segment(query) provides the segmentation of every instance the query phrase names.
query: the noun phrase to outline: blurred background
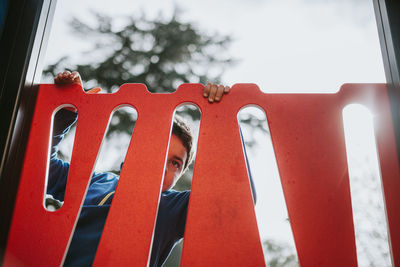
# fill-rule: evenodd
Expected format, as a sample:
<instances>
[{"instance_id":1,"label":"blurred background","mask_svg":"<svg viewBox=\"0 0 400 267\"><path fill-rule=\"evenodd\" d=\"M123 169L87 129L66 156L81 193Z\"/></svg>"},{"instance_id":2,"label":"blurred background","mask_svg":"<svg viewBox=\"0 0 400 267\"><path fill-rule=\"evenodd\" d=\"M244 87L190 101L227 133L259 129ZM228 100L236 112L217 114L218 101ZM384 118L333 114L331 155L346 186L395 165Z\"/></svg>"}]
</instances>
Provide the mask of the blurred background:
<instances>
[{"instance_id":1,"label":"blurred background","mask_svg":"<svg viewBox=\"0 0 400 267\"><path fill-rule=\"evenodd\" d=\"M58 2L46 55L41 83L52 83L55 74L66 69L79 71L84 82L84 88L102 87L104 93L114 92L124 83L145 83L151 92L172 92L182 83L204 83L208 81L228 85L239 83L256 83L262 91L270 93L336 93L343 83L385 83L385 79L372 1L362 0L247 0L222 0L218 1L172 0L123 0L105 1L72 0ZM344 118L359 266L391 266L386 223L380 180L380 174L372 125L373 115L365 108L359 105L349 105L343 112ZM286 209L265 113L254 107L248 107L239 112L238 117L243 133L251 171L255 183L258 201L255 207L260 235L263 245L266 261L269 266L298 266L296 252ZM124 107L113 114L96 166L96 171L111 171L118 174L126 152L136 119L135 110ZM201 115L195 106L184 106L177 110L197 131ZM59 156L68 161L72 150L74 134L73 129L61 146ZM176 190L190 190L192 168L176 185ZM165 266L178 266L182 241L171 254Z\"/></svg>"}]
</instances>

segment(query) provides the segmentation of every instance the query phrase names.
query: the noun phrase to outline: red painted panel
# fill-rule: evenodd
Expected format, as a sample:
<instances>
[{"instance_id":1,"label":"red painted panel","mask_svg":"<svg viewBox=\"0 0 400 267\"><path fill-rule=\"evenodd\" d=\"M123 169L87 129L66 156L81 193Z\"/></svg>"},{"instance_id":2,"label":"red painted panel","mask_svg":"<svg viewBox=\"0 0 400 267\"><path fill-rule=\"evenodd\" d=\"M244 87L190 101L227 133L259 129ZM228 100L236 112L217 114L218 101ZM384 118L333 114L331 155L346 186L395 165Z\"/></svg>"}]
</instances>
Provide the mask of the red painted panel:
<instances>
[{"instance_id":1,"label":"red painted panel","mask_svg":"<svg viewBox=\"0 0 400 267\"><path fill-rule=\"evenodd\" d=\"M264 262L238 128L236 115L240 108L249 104L256 104L266 111L300 263L304 266L353 266L357 265L342 117L342 109L348 104L356 102L367 106L376 117L376 132L394 263L399 267L400 251L400 214L400 175L385 84L345 85L337 94L264 94L253 84L237 84L219 104L210 104L201 96L202 84L184 84L174 94L150 94L142 84L123 85L117 93L110 95L87 95L78 86L60 91L52 85L41 85L33 121L4 263L9 266L16 262L36 266L44 262L49 266L60 265L79 211L110 112L122 104L131 104L138 112L138 119L108 218L94 265L125 265L146 266L148 261L173 110L181 103L192 102L200 107L202 114L197 156L189 208L181 266L264 266ZM43 206L44 181L48 151L48 140L51 114L58 106L71 103L80 111L64 206L56 212L47 212Z\"/></svg>"}]
</instances>

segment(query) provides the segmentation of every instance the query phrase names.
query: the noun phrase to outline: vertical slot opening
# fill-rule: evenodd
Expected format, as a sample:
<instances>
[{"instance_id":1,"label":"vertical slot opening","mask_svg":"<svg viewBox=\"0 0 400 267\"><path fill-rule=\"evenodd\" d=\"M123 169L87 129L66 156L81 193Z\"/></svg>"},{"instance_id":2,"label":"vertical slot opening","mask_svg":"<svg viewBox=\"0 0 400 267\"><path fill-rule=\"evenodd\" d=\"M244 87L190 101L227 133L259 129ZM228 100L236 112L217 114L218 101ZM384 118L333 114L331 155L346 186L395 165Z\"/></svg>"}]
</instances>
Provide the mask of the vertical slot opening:
<instances>
[{"instance_id":1,"label":"vertical slot opening","mask_svg":"<svg viewBox=\"0 0 400 267\"><path fill-rule=\"evenodd\" d=\"M174 117L179 119L185 123L189 128L193 136L192 147L192 151L193 155L191 160L180 177L176 182L171 189L166 192L162 192L158 213L151 258L151 267L153 263L153 257L156 257L156 253L161 258L159 264L161 264L165 256L167 257L163 265L164 267L178 266L180 265L183 243L184 226L186 221L186 216L182 217L175 216L178 209L187 210L187 208L192 181L194 162L195 164L195 156L197 148L197 143L199 131L201 113L198 107L193 105L186 104L178 107L175 111ZM179 234L179 240L173 246L173 247L168 256L169 248L165 249L165 253L160 246L160 236L166 235L170 231L167 227L176 227L179 229L172 229L173 231L178 230ZM170 158L172 149L173 141L174 129L172 128L170 143L170 148L166 164L167 164L166 168L170 168ZM175 195L177 196L182 200L177 205L171 206L170 201ZM181 138L177 137L184 142L185 137ZM169 210L174 208L174 211ZM166 178L164 177L164 183Z\"/></svg>"},{"instance_id":2,"label":"vertical slot opening","mask_svg":"<svg viewBox=\"0 0 400 267\"><path fill-rule=\"evenodd\" d=\"M95 173L110 172L119 175L127 152L137 118L137 112L132 106L123 106L116 109L111 116L108 125L98 156L94 170Z\"/></svg>"},{"instance_id":3,"label":"vertical slot opening","mask_svg":"<svg viewBox=\"0 0 400 267\"><path fill-rule=\"evenodd\" d=\"M46 181L45 185L44 206L47 211L56 211L62 207L64 199L69 168L69 162L71 158L75 136L75 124L78 117L78 112L74 106L64 106L54 112L52 119L52 125L50 135L51 135L49 153L50 153L49 162L47 169Z\"/></svg>"},{"instance_id":4,"label":"vertical slot opening","mask_svg":"<svg viewBox=\"0 0 400 267\"><path fill-rule=\"evenodd\" d=\"M243 136L244 146L248 160L249 174L254 182L257 199L255 210L262 245L267 266L298 266L297 255L293 236L288 216L288 214L274 152L266 116L264 112L261 108L254 106L243 107L238 114L238 120Z\"/></svg>"},{"instance_id":5,"label":"vertical slot opening","mask_svg":"<svg viewBox=\"0 0 400 267\"><path fill-rule=\"evenodd\" d=\"M347 105L343 110L344 130L348 164L355 232L358 262L359 266L392 266L391 261L384 202L382 188L380 171L373 125L373 117L370 111L364 106L357 104Z\"/></svg>"},{"instance_id":6,"label":"vertical slot opening","mask_svg":"<svg viewBox=\"0 0 400 267\"><path fill-rule=\"evenodd\" d=\"M125 105L116 108L112 113L108 122L107 129L104 135L90 182L77 224L74 231L71 242L66 255L64 265L74 266L75 265L90 265L93 263L97 249L105 223L118 182L121 168L126 155L133 132L135 123L137 118L137 112L132 106ZM76 255L80 255L79 259Z\"/></svg>"}]
</instances>

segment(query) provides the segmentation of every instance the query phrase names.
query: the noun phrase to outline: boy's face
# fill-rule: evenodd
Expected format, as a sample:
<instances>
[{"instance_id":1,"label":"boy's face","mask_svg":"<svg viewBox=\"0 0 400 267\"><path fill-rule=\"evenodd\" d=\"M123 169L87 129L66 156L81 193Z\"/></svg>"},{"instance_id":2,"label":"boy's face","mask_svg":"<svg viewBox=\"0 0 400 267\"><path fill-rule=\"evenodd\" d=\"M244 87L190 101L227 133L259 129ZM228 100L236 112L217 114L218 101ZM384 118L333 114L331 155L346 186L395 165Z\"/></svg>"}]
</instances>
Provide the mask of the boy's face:
<instances>
[{"instance_id":1,"label":"boy's face","mask_svg":"<svg viewBox=\"0 0 400 267\"><path fill-rule=\"evenodd\" d=\"M165 170L164 179L162 190L163 192L169 190L175 183L182 174L183 170L183 166L186 161L188 155L187 151L182 142L176 135L172 134L171 137L168 154L167 158L167 162Z\"/></svg>"}]
</instances>

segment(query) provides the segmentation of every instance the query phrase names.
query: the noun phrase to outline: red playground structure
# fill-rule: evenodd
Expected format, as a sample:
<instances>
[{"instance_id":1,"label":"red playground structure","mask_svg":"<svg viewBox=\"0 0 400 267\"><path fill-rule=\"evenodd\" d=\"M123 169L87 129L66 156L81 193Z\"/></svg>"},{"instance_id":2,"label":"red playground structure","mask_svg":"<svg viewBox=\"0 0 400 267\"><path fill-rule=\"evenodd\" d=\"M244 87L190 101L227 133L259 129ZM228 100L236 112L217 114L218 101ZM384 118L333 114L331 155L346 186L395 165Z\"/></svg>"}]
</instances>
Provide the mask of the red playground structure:
<instances>
[{"instance_id":1,"label":"red playground structure","mask_svg":"<svg viewBox=\"0 0 400 267\"><path fill-rule=\"evenodd\" d=\"M54 85L42 84L39 90L4 259L4 266L24 265L31 266L60 266L75 226L101 143L111 113L120 106L129 105L137 109L138 117L120 178L94 262L94 266L148 266L149 256L173 114L176 107L184 103L193 103L199 107L202 114L195 167L184 240L181 266L265 266L237 119L237 114L242 107L255 104L266 112L299 261L301 266L357 266L357 258L342 112L344 107L353 103L364 104L373 114L393 264L400 267L400 173L386 84L346 84L335 94L263 94L255 84L236 84L226 97L230 100L210 106L201 94L203 86L199 84L183 84L172 94L151 94L143 84L125 84L115 94L86 94L78 85L59 91ZM66 106L74 106L80 111L64 204L61 209L54 212L47 211L43 205L52 117L57 110ZM136 203L128 206L124 203Z\"/></svg>"}]
</instances>

